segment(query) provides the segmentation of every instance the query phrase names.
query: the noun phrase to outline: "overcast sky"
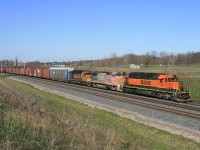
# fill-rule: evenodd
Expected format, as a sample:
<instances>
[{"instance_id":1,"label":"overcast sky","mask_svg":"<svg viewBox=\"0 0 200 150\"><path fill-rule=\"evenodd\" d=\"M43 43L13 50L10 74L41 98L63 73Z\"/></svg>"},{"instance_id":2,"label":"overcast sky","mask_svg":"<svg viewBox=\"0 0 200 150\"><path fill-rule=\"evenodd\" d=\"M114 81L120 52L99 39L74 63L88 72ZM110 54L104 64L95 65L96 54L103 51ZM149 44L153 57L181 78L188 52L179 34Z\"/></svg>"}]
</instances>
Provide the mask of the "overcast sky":
<instances>
[{"instance_id":1,"label":"overcast sky","mask_svg":"<svg viewBox=\"0 0 200 150\"><path fill-rule=\"evenodd\" d=\"M155 50L159 52L164 51L171 53L185 53L189 51L200 51L200 0L0 0L0 59L12 59L17 56L23 61L30 61L34 60L45 61L66 61L90 59L99 59L110 56L112 53L116 52L118 56L129 53L139 54L143 54L149 51Z\"/></svg>"}]
</instances>

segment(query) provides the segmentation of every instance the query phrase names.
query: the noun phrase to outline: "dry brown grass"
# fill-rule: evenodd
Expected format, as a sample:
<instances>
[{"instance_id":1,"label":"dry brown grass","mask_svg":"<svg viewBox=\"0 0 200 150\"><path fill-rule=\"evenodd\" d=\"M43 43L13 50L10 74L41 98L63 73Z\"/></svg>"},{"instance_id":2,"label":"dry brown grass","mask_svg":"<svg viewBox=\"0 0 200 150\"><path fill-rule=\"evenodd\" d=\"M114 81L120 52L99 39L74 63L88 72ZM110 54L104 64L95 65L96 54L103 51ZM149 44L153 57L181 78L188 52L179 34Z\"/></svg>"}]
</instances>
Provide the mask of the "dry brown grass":
<instances>
[{"instance_id":1,"label":"dry brown grass","mask_svg":"<svg viewBox=\"0 0 200 150\"><path fill-rule=\"evenodd\" d=\"M111 129L105 129L99 128L93 125L89 124L87 120L83 120L76 116L70 115L63 111L62 115L50 112L48 107L37 96L30 94L28 94L20 90L17 90L10 85L5 83L1 81L0 94L2 98L0 102L4 107L5 105L7 111L4 112L2 119L3 119L2 124L3 129L1 129L2 133L0 133L1 137L0 147L4 149L24 149L28 148L33 149L37 148L38 149L60 149L110 149L123 149L124 145L127 145L127 141L117 132ZM135 142L129 142L133 144Z\"/></svg>"}]
</instances>

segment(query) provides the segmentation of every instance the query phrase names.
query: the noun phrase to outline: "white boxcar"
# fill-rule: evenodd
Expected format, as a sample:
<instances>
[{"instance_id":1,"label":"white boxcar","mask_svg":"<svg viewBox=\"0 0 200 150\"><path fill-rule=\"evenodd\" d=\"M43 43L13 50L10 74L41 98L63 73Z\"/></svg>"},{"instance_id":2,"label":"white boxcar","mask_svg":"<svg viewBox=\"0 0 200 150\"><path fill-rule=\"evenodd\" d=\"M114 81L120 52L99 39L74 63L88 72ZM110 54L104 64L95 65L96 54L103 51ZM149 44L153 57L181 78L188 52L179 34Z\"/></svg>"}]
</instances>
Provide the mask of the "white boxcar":
<instances>
[{"instance_id":1,"label":"white boxcar","mask_svg":"<svg viewBox=\"0 0 200 150\"><path fill-rule=\"evenodd\" d=\"M50 79L55 80L61 81L68 82L68 80L71 76L72 73L70 72L75 69L71 68L50 68Z\"/></svg>"}]
</instances>

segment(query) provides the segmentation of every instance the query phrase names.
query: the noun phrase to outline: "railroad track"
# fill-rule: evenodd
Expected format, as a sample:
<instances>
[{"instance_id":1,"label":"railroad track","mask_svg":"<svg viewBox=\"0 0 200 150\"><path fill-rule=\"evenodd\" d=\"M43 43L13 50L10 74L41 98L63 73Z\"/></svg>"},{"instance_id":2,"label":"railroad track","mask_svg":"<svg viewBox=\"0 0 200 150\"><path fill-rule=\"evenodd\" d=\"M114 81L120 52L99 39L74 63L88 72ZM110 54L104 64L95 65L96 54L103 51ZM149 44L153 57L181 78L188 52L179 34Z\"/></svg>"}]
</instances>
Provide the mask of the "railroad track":
<instances>
[{"instance_id":1,"label":"railroad track","mask_svg":"<svg viewBox=\"0 0 200 150\"><path fill-rule=\"evenodd\" d=\"M105 90L97 88L93 88L85 86L83 90L83 86L72 84L55 81L44 79L36 78L25 76L20 76L18 77L29 79L29 80L42 81L46 83L47 84L55 86L60 87L67 89L73 90L87 94L90 94L96 96L113 100L133 105L139 106L150 109L156 110L173 114L181 116L183 116L191 118L198 120L200 120L200 114L196 113L187 112L187 110L191 110L195 111L200 112L200 107L192 105L185 104L168 101L164 101L142 96L128 94ZM172 106L174 107L186 109L186 111L180 110L175 108L171 108L167 107L168 106ZM159 104L157 103L167 105L167 106L158 106L154 104ZM136 98L140 100L142 101L134 101ZM151 104L147 103L144 102L151 102ZM132 100L129 99L131 98ZM92 92L91 90L92 88Z\"/></svg>"},{"instance_id":2,"label":"railroad track","mask_svg":"<svg viewBox=\"0 0 200 150\"><path fill-rule=\"evenodd\" d=\"M105 94L110 94L115 95L132 99L137 99L148 102L153 103L165 105L174 107L186 109L190 110L199 111L200 113L200 103L197 102L193 104L194 103L180 103L172 101L160 99L156 98L148 97L137 95L125 93L115 92L117 91L112 91L104 89L90 87L84 86L84 89L87 90L92 90L98 92L103 92ZM58 84L58 83L62 85L73 87L81 88L83 87L82 85L72 84L62 82L54 81L55 80L39 79L45 81L49 81L54 82ZM25 76L23 77L27 77L29 76ZM31 78L32 80L32 77L28 77ZM37 79L39 78L34 78Z\"/></svg>"},{"instance_id":3,"label":"railroad track","mask_svg":"<svg viewBox=\"0 0 200 150\"><path fill-rule=\"evenodd\" d=\"M190 104L190 105L195 106L199 106L200 108L200 100L193 100Z\"/></svg>"},{"instance_id":4,"label":"railroad track","mask_svg":"<svg viewBox=\"0 0 200 150\"><path fill-rule=\"evenodd\" d=\"M111 94L124 97L134 99L139 99L143 101L159 104L161 104L169 106L181 108L190 110L199 111L200 113L200 103L196 101L194 102L196 103L191 102L187 103L180 103L173 101L166 100L162 99L155 98L144 96L132 94L126 93L122 93L114 91L106 90L107 89L102 89L90 87L85 86L84 88L93 89L91 90L99 92L101 90L104 92L102 93ZM72 85L74 86L81 86L79 85ZM66 84L65 82L64 84ZM73 84L69 84L71 85Z\"/></svg>"}]
</instances>

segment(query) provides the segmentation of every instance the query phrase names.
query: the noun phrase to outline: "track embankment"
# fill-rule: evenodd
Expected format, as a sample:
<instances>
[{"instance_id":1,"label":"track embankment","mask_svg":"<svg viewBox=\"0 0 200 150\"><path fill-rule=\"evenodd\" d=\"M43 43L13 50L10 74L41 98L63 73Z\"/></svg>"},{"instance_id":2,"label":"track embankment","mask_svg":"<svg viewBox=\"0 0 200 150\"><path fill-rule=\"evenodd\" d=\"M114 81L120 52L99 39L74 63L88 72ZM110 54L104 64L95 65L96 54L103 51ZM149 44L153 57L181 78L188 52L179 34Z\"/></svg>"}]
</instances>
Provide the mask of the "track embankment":
<instances>
[{"instance_id":1,"label":"track embankment","mask_svg":"<svg viewBox=\"0 0 200 150\"><path fill-rule=\"evenodd\" d=\"M130 101L131 98L126 97L122 98L121 96L117 97L116 95L109 95L105 93L97 91L96 90L96 94L90 92L86 92L87 90L83 90L83 87L76 87L72 86L66 85L62 83L49 80L43 80L36 78L32 78L16 76L10 76L8 78L29 84L35 87L48 92L57 94L61 96L75 100L93 107L99 108L111 112L113 112L123 117L131 119L140 123L161 129L169 132L175 134L181 135L184 137L195 140L195 141L200 142L200 121L198 111L197 113L193 113L194 110L188 110L184 111L182 110L176 109L172 106L164 107L165 106L160 107L160 106L147 103L139 104L139 98L135 99L134 101ZM186 114L180 114L184 112ZM157 110L154 108L158 108ZM173 108L173 113L172 111Z\"/></svg>"}]
</instances>

